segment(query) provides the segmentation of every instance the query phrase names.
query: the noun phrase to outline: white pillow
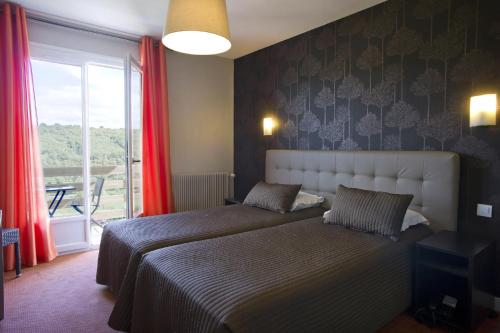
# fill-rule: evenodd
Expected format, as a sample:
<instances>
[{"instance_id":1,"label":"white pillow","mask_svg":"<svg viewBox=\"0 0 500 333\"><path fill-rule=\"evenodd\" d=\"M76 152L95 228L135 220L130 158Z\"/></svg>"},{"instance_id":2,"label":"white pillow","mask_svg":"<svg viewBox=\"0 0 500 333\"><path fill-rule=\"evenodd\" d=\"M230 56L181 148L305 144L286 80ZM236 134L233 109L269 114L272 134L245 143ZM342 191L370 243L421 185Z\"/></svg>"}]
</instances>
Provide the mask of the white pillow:
<instances>
[{"instance_id":1,"label":"white pillow","mask_svg":"<svg viewBox=\"0 0 500 333\"><path fill-rule=\"evenodd\" d=\"M404 231L411 227L416 225L421 224L429 225L430 223L427 218L418 212L408 209L405 214L403 222L401 231Z\"/></svg>"},{"instance_id":2,"label":"white pillow","mask_svg":"<svg viewBox=\"0 0 500 333\"><path fill-rule=\"evenodd\" d=\"M414 226L420 224L430 225L430 222L421 214L417 212L410 209L408 209L405 214L401 230L402 232L408 229L409 227ZM325 220L331 211L330 209L323 214L323 217Z\"/></svg>"},{"instance_id":3,"label":"white pillow","mask_svg":"<svg viewBox=\"0 0 500 333\"><path fill-rule=\"evenodd\" d=\"M292 212L297 211L308 208L321 206L320 205L325 201L325 198L320 196L315 195L301 191L299 191L292 206L291 210Z\"/></svg>"}]
</instances>

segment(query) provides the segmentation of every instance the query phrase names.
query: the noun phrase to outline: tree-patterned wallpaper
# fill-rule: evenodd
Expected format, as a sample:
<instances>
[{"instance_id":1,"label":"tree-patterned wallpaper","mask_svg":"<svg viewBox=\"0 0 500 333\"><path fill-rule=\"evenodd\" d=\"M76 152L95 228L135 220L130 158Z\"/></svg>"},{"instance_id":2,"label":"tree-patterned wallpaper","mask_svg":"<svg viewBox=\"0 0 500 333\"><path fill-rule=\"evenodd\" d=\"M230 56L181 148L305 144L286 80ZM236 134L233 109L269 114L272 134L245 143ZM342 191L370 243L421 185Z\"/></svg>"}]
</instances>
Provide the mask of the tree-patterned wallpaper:
<instances>
[{"instance_id":1,"label":"tree-patterned wallpaper","mask_svg":"<svg viewBox=\"0 0 500 333\"><path fill-rule=\"evenodd\" d=\"M243 197L256 182L264 177L265 150L271 148L315 150L449 150L462 154L461 231L500 236L500 204L500 126L485 128L470 128L468 121L469 96L487 92L500 93L500 0L390 0L389 1L235 60L235 163L237 196ZM479 202L494 204L495 222L474 217L475 205ZM279 127L272 138L263 137L261 122L264 115L272 115L279 121Z\"/></svg>"}]
</instances>

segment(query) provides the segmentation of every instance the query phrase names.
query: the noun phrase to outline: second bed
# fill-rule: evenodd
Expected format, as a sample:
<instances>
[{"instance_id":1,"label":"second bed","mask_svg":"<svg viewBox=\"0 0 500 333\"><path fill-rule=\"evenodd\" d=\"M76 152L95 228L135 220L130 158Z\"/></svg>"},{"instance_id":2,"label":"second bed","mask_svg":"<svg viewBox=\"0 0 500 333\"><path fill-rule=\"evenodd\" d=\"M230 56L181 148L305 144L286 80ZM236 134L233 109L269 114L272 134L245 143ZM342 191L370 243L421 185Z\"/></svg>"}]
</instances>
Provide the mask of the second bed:
<instances>
[{"instance_id":1,"label":"second bed","mask_svg":"<svg viewBox=\"0 0 500 333\"><path fill-rule=\"evenodd\" d=\"M131 321L131 332L227 332L372 332L410 306L412 290L411 265L413 244L431 233L427 227L417 226L403 232L398 243L380 236L347 229L337 226L325 224L321 218L312 219L230 236L180 245L151 252L146 255L139 267Z\"/></svg>"}]
</instances>

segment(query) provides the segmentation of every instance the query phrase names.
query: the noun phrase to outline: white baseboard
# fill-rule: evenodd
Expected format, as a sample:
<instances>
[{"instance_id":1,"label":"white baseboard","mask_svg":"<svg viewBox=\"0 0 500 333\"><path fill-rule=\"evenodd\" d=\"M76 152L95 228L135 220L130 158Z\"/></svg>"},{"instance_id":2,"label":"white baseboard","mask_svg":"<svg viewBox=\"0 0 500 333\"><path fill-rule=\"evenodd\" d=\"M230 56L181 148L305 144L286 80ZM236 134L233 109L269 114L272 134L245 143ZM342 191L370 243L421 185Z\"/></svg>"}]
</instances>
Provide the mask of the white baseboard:
<instances>
[{"instance_id":1,"label":"white baseboard","mask_svg":"<svg viewBox=\"0 0 500 333\"><path fill-rule=\"evenodd\" d=\"M85 251L89 248L87 243L85 242L77 242L73 243L70 243L61 245L57 245L56 248L59 254L62 255L77 252Z\"/></svg>"}]
</instances>

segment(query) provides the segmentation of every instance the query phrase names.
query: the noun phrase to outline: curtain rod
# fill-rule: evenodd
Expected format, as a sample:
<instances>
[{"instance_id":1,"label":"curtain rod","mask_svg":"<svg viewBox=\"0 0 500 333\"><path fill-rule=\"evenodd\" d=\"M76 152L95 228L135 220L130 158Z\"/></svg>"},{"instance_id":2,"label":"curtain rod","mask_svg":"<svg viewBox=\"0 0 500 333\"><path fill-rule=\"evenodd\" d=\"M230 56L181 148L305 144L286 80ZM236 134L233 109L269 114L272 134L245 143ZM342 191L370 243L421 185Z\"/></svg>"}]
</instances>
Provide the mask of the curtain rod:
<instances>
[{"instance_id":1,"label":"curtain rod","mask_svg":"<svg viewBox=\"0 0 500 333\"><path fill-rule=\"evenodd\" d=\"M106 36L125 40L137 43L141 41L141 37L137 35L126 33L115 30L84 23L80 22L71 22L66 19L26 9L26 15L29 20L36 21L49 24L72 29L90 33L98 34Z\"/></svg>"}]
</instances>

